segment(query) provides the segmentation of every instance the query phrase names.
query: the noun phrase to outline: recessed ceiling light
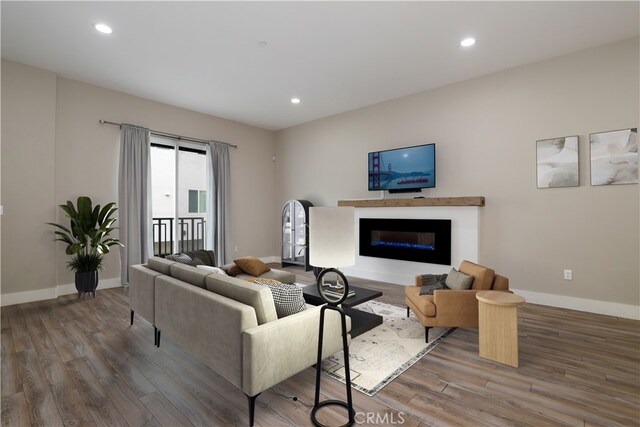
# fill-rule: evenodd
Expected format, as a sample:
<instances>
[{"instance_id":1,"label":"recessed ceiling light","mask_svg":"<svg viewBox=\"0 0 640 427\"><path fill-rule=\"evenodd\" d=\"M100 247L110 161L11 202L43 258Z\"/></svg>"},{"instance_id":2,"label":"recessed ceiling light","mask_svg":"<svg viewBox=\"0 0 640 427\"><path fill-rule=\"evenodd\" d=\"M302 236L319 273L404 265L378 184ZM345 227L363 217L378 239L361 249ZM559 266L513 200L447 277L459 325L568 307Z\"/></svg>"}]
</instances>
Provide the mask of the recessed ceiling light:
<instances>
[{"instance_id":1,"label":"recessed ceiling light","mask_svg":"<svg viewBox=\"0 0 640 427\"><path fill-rule=\"evenodd\" d=\"M291 103L296 104L302 103L300 102L302 101L298 98L292 98L291 101Z\"/></svg>"},{"instance_id":2,"label":"recessed ceiling light","mask_svg":"<svg viewBox=\"0 0 640 427\"><path fill-rule=\"evenodd\" d=\"M94 25L94 28L98 31L105 34L110 34L113 32L111 27L107 25L102 23L99 23Z\"/></svg>"},{"instance_id":3,"label":"recessed ceiling light","mask_svg":"<svg viewBox=\"0 0 640 427\"><path fill-rule=\"evenodd\" d=\"M470 38L466 38L461 41L460 44L463 47L468 47L473 46L476 42L477 41L473 38L469 37Z\"/></svg>"},{"instance_id":4,"label":"recessed ceiling light","mask_svg":"<svg viewBox=\"0 0 640 427\"><path fill-rule=\"evenodd\" d=\"M267 47L268 43L265 41L261 41L257 43L259 47Z\"/></svg>"}]
</instances>

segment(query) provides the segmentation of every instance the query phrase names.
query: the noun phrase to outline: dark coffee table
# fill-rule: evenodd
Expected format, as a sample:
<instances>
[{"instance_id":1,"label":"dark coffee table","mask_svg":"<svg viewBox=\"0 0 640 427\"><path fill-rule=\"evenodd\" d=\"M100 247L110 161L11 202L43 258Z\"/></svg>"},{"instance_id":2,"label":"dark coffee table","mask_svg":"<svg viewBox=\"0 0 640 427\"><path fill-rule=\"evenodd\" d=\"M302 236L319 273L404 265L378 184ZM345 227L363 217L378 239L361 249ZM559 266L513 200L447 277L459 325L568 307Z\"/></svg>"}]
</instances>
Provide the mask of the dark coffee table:
<instances>
[{"instance_id":1,"label":"dark coffee table","mask_svg":"<svg viewBox=\"0 0 640 427\"><path fill-rule=\"evenodd\" d=\"M367 331L372 329L384 322L382 316L355 309L353 307L363 303L377 298L382 296L382 292L351 286L348 289L355 291L355 295L345 300L341 305L344 311L351 319L351 330L350 334L352 338L356 337ZM324 304L324 300L320 296L316 285L311 285L303 288L303 295L306 302L312 305L320 305Z\"/></svg>"}]
</instances>

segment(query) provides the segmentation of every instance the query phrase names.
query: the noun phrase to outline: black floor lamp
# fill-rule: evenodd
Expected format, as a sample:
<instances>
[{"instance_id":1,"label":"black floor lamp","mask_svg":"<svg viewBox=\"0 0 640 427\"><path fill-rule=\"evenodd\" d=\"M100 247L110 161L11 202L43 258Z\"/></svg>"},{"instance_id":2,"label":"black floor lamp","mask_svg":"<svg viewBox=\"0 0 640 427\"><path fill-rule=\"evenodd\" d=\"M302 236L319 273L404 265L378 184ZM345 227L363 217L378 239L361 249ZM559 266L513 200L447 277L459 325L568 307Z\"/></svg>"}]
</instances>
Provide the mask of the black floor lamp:
<instances>
[{"instance_id":1,"label":"black floor lamp","mask_svg":"<svg viewBox=\"0 0 640 427\"><path fill-rule=\"evenodd\" d=\"M348 339L345 314L340 305L348 296L349 287L346 277L336 268L349 266L355 264L355 209L351 207L311 207L310 212L309 234L310 250L310 264L314 266L331 266L323 269L317 278L317 285L319 294L327 304L321 306L316 371L316 378L314 406L311 413L311 420L315 426L327 427L317 420L317 412L320 408L331 405L345 407L348 412L348 422L342 426L352 426L355 422L355 413L353 406L349 361ZM346 401L336 400L327 400L320 402L321 369L324 331L324 322L326 310L333 310L339 313L341 320L341 326L344 360L346 391ZM324 291L324 281L326 275L336 274L336 283L331 290L335 292L342 290L342 294L337 297L327 295Z\"/></svg>"}]
</instances>

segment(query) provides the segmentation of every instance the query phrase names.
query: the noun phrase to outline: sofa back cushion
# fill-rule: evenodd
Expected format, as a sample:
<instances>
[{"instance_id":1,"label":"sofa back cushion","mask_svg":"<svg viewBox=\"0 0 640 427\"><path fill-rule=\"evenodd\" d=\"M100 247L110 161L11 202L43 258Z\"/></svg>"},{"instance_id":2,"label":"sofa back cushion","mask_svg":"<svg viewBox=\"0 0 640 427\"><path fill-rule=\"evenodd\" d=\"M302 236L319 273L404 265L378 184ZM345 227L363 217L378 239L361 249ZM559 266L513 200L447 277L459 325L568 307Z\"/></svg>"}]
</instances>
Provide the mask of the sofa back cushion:
<instances>
[{"instance_id":1,"label":"sofa back cushion","mask_svg":"<svg viewBox=\"0 0 640 427\"><path fill-rule=\"evenodd\" d=\"M170 275L176 279L180 280L200 288L206 288L205 282L206 278L211 272L191 266L178 263L176 263L170 266Z\"/></svg>"},{"instance_id":2,"label":"sofa back cushion","mask_svg":"<svg viewBox=\"0 0 640 427\"><path fill-rule=\"evenodd\" d=\"M170 275L170 267L176 262L168 260L158 257L150 257L147 263L148 268L158 272L166 275Z\"/></svg>"},{"instance_id":3,"label":"sofa back cushion","mask_svg":"<svg viewBox=\"0 0 640 427\"><path fill-rule=\"evenodd\" d=\"M495 274L494 270L488 268L465 260L460 265L459 271L474 277L474 281L470 289L475 290L491 290L493 283Z\"/></svg>"},{"instance_id":4,"label":"sofa back cushion","mask_svg":"<svg viewBox=\"0 0 640 427\"><path fill-rule=\"evenodd\" d=\"M253 307L255 311L257 320L259 325L278 319L274 301L270 288L238 279L229 276L225 276L218 274L212 274L206 277L206 288L210 291L242 303Z\"/></svg>"}]
</instances>

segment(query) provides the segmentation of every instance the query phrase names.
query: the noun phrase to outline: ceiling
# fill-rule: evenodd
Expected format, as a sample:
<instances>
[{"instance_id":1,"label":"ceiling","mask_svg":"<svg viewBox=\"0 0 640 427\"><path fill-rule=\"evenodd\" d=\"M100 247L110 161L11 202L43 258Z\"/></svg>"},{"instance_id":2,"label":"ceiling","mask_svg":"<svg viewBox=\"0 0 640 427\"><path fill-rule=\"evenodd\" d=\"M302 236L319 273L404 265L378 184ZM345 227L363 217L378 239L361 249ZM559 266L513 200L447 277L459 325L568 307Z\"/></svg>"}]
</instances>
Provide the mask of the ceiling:
<instances>
[{"instance_id":1,"label":"ceiling","mask_svg":"<svg viewBox=\"0 0 640 427\"><path fill-rule=\"evenodd\" d=\"M639 35L639 2L228 2L1 2L1 53L4 58L56 72L62 76L200 112L276 130L470 78ZM101 21L113 27L112 35L99 34L92 26ZM458 44L467 35L477 38L476 46L464 49ZM289 100L298 96L303 102L294 106Z\"/></svg>"}]
</instances>

